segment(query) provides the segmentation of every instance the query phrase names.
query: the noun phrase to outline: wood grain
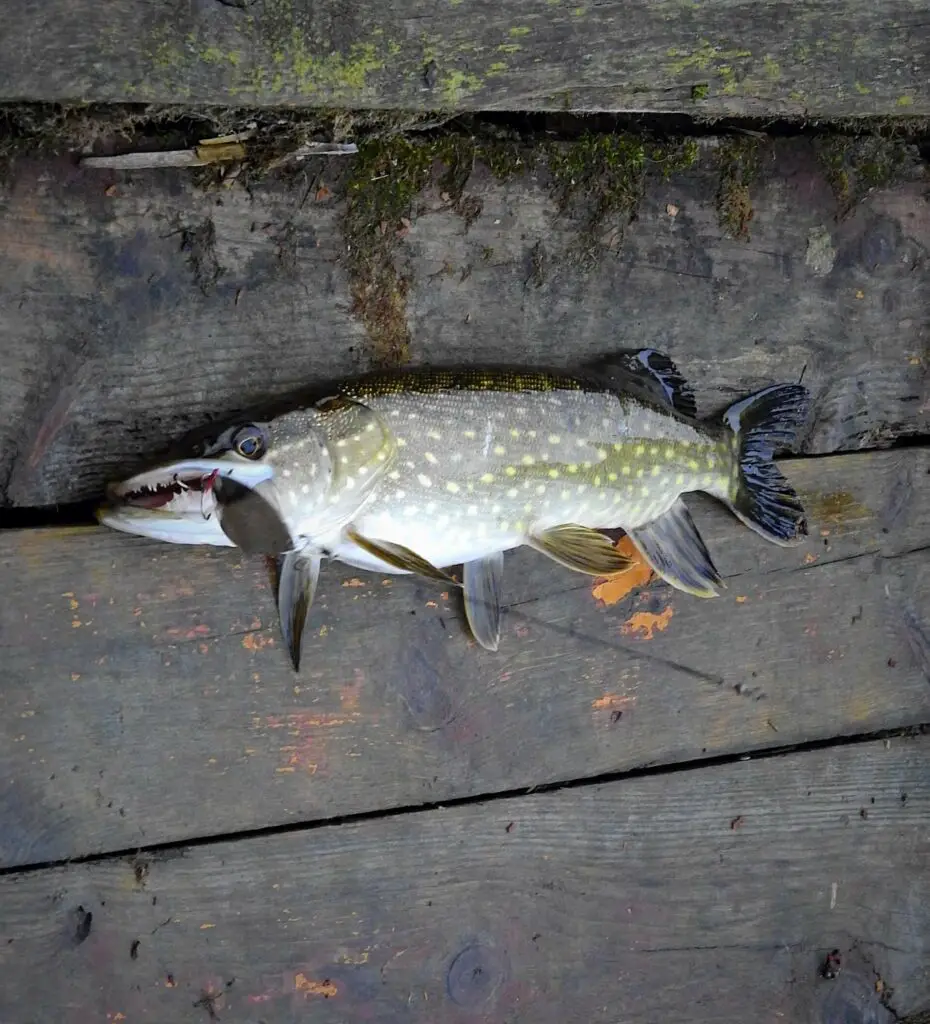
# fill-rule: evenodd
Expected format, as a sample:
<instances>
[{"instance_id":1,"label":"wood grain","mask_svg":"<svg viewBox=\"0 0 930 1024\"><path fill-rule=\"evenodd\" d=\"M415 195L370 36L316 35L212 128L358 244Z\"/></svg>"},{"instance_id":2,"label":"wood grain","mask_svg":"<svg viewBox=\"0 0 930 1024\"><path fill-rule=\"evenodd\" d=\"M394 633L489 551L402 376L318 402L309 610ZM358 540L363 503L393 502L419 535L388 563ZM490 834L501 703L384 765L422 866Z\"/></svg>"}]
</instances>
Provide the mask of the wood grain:
<instances>
[{"instance_id":1,"label":"wood grain","mask_svg":"<svg viewBox=\"0 0 930 1024\"><path fill-rule=\"evenodd\" d=\"M4 684L0 692L1 866L33 864L106 851L502 791L618 771L923 723L930 720L930 629L925 612L930 596L930 455L921 448L900 451L797 460L785 466L811 512L811 538L796 549L768 545L723 510L694 501L696 520L729 586L724 597L703 602L653 582L607 604L598 585L527 551L506 558L502 649L491 656L469 641L456 600L436 584L325 567L301 675L295 677L282 647L264 563L243 562L234 551L183 549L95 529L8 532L0 536L4 586L15 599L0 602L0 639Z\"/></svg>"},{"instance_id":2,"label":"wood grain","mask_svg":"<svg viewBox=\"0 0 930 1024\"><path fill-rule=\"evenodd\" d=\"M327 1022L407 1021L439 1024L540 1022L743 1024L746 1020L860 1024L889 1024L930 1004L926 943L930 930L927 820L930 813L930 737L872 743L356 823L45 870L0 878L0 1016L9 1021L126 1021ZM827 955L836 949L842 969L832 981L820 975Z\"/></svg>"},{"instance_id":3,"label":"wood grain","mask_svg":"<svg viewBox=\"0 0 930 1024\"><path fill-rule=\"evenodd\" d=\"M878 115L927 115L930 111L927 28L930 10L924 1L893 0L877 8L864 1L809 0L791 4L719 0L697 6L670 0L604 0L578 4L571 0L535 0L506 4L485 0L436 4L423 0L347 4L337 0L243 0L201 3L112 0L105 5L61 0L17 0L7 4L5 30L0 42L0 101L39 100L64 103L117 102L231 106L265 105L349 108L674 111L710 115L794 116L814 119Z\"/></svg>"},{"instance_id":4,"label":"wood grain","mask_svg":"<svg viewBox=\"0 0 930 1024\"><path fill-rule=\"evenodd\" d=\"M839 204L810 141L763 144L749 193L754 214L748 242L729 238L717 211L724 143L704 147L693 168L650 181L634 222L604 242L603 256L592 265L578 259L578 243L597 201L581 195L564 215L551 197L545 158L533 174L501 184L478 162L465 189L474 220L468 228L436 181L415 199L393 255L391 274L410 279L400 310L414 363L506 362L565 365L644 343L669 352L695 387L701 413L708 415L760 385L803 377L815 398L805 452L878 447L928 429L930 402L925 261L930 250L930 223L919 164L912 179L875 188L850 210ZM0 327L5 341L0 384L0 495L13 504L31 506L96 498L107 480L126 473L194 424L372 365L384 348L354 312L346 248L338 186L348 162L313 161L304 176L218 191L196 190L186 172L119 173L24 161L0 208Z\"/></svg>"}]
</instances>

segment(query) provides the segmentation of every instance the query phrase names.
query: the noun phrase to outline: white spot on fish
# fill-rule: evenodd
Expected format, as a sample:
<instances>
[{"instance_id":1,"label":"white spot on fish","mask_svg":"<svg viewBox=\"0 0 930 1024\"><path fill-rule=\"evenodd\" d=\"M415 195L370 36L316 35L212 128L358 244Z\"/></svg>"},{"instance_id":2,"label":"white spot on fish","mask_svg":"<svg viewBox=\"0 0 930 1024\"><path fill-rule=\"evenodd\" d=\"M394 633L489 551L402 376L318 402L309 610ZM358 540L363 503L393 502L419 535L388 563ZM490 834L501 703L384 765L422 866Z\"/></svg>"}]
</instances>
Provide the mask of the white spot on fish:
<instances>
[{"instance_id":1,"label":"white spot on fish","mask_svg":"<svg viewBox=\"0 0 930 1024\"><path fill-rule=\"evenodd\" d=\"M638 479L643 477L644 475L644 469L639 467L636 471L636 476Z\"/></svg>"},{"instance_id":2,"label":"white spot on fish","mask_svg":"<svg viewBox=\"0 0 930 1024\"><path fill-rule=\"evenodd\" d=\"M661 471L661 467L657 465L653 465L651 472L651 475L655 477L659 475Z\"/></svg>"},{"instance_id":3,"label":"white spot on fish","mask_svg":"<svg viewBox=\"0 0 930 1024\"><path fill-rule=\"evenodd\" d=\"M505 469L505 474L510 477L515 476L517 471L515 466L507 466Z\"/></svg>"},{"instance_id":4,"label":"white spot on fish","mask_svg":"<svg viewBox=\"0 0 930 1024\"><path fill-rule=\"evenodd\" d=\"M282 474L285 478L289 478L291 475L291 471L287 469L282 470Z\"/></svg>"},{"instance_id":5,"label":"white spot on fish","mask_svg":"<svg viewBox=\"0 0 930 1024\"><path fill-rule=\"evenodd\" d=\"M642 497L648 496L649 492L649 486L642 486L640 489L640 493Z\"/></svg>"},{"instance_id":6,"label":"white spot on fish","mask_svg":"<svg viewBox=\"0 0 930 1024\"><path fill-rule=\"evenodd\" d=\"M685 478L683 474L678 474L675 478L676 485L681 486L685 483Z\"/></svg>"},{"instance_id":7,"label":"white spot on fish","mask_svg":"<svg viewBox=\"0 0 930 1024\"><path fill-rule=\"evenodd\" d=\"M347 490L354 489L355 485L355 480L351 477L347 477L345 480L345 486ZM309 487L306 485L304 485L305 493L309 493Z\"/></svg>"},{"instance_id":8,"label":"white spot on fish","mask_svg":"<svg viewBox=\"0 0 930 1024\"><path fill-rule=\"evenodd\" d=\"M502 456L506 454L506 448L502 445L496 445L493 450L494 454L498 456Z\"/></svg>"},{"instance_id":9,"label":"white spot on fish","mask_svg":"<svg viewBox=\"0 0 930 1024\"><path fill-rule=\"evenodd\" d=\"M477 516L478 512L478 507L475 505L468 506L466 511L468 516Z\"/></svg>"},{"instance_id":10,"label":"white spot on fish","mask_svg":"<svg viewBox=\"0 0 930 1024\"><path fill-rule=\"evenodd\" d=\"M539 484L536 488L536 494L540 495L544 494L546 489L545 484Z\"/></svg>"},{"instance_id":11,"label":"white spot on fish","mask_svg":"<svg viewBox=\"0 0 930 1024\"><path fill-rule=\"evenodd\" d=\"M534 439L536 438L537 434L538 433L534 430L530 430L527 432L529 438Z\"/></svg>"},{"instance_id":12,"label":"white spot on fish","mask_svg":"<svg viewBox=\"0 0 930 1024\"><path fill-rule=\"evenodd\" d=\"M393 470L388 473L388 479L395 481L399 479L400 475L399 471Z\"/></svg>"},{"instance_id":13,"label":"white spot on fish","mask_svg":"<svg viewBox=\"0 0 930 1024\"><path fill-rule=\"evenodd\" d=\"M597 449L597 456L600 461L605 460L608 456L607 450L602 449Z\"/></svg>"},{"instance_id":14,"label":"white spot on fish","mask_svg":"<svg viewBox=\"0 0 930 1024\"><path fill-rule=\"evenodd\" d=\"M470 439L475 439L476 435L475 431L470 429L463 432L463 436L467 439L472 440Z\"/></svg>"},{"instance_id":15,"label":"white spot on fish","mask_svg":"<svg viewBox=\"0 0 930 1024\"><path fill-rule=\"evenodd\" d=\"M345 447L347 443L346 439L338 439L336 442L336 447Z\"/></svg>"},{"instance_id":16,"label":"white spot on fish","mask_svg":"<svg viewBox=\"0 0 930 1024\"><path fill-rule=\"evenodd\" d=\"M535 464L535 458L531 455L526 454L522 458L522 464L529 466Z\"/></svg>"},{"instance_id":17,"label":"white spot on fish","mask_svg":"<svg viewBox=\"0 0 930 1024\"><path fill-rule=\"evenodd\" d=\"M621 468L621 474L628 477L631 473L631 469L630 465L623 465Z\"/></svg>"},{"instance_id":18,"label":"white spot on fish","mask_svg":"<svg viewBox=\"0 0 930 1024\"><path fill-rule=\"evenodd\" d=\"M516 498L518 494L518 488L509 488L506 493L508 498Z\"/></svg>"},{"instance_id":19,"label":"white spot on fish","mask_svg":"<svg viewBox=\"0 0 930 1024\"><path fill-rule=\"evenodd\" d=\"M559 471L556 469L550 469L548 472L549 477L556 480L559 476Z\"/></svg>"},{"instance_id":20,"label":"white spot on fish","mask_svg":"<svg viewBox=\"0 0 930 1024\"><path fill-rule=\"evenodd\" d=\"M349 457L345 455L341 456L340 457L340 463L344 465L349 463Z\"/></svg>"},{"instance_id":21,"label":"white spot on fish","mask_svg":"<svg viewBox=\"0 0 930 1024\"><path fill-rule=\"evenodd\" d=\"M441 440L441 433L435 429L431 429L427 431L427 438L434 440Z\"/></svg>"},{"instance_id":22,"label":"white spot on fish","mask_svg":"<svg viewBox=\"0 0 930 1024\"><path fill-rule=\"evenodd\" d=\"M493 483L495 478L493 474L489 472L482 475L481 482L487 484Z\"/></svg>"},{"instance_id":23,"label":"white spot on fish","mask_svg":"<svg viewBox=\"0 0 930 1024\"><path fill-rule=\"evenodd\" d=\"M431 486L432 482L430 478L424 474L419 474L417 477L418 482L424 487L427 488Z\"/></svg>"},{"instance_id":24,"label":"white spot on fish","mask_svg":"<svg viewBox=\"0 0 930 1024\"><path fill-rule=\"evenodd\" d=\"M645 452L645 446L641 444L637 444L634 449L634 456L642 456Z\"/></svg>"},{"instance_id":25,"label":"white spot on fish","mask_svg":"<svg viewBox=\"0 0 930 1024\"><path fill-rule=\"evenodd\" d=\"M557 445L561 443L561 437L557 434L550 434L547 439L549 443L553 445Z\"/></svg>"},{"instance_id":26,"label":"white spot on fish","mask_svg":"<svg viewBox=\"0 0 930 1024\"><path fill-rule=\"evenodd\" d=\"M667 447L664 452L665 458L670 460L674 458L675 454L675 450L671 447Z\"/></svg>"},{"instance_id":27,"label":"white spot on fish","mask_svg":"<svg viewBox=\"0 0 930 1024\"><path fill-rule=\"evenodd\" d=\"M428 463L436 465L438 461L434 454L430 452L425 452L424 457Z\"/></svg>"},{"instance_id":28,"label":"white spot on fish","mask_svg":"<svg viewBox=\"0 0 930 1024\"><path fill-rule=\"evenodd\" d=\"M452 481L448 481L446 485L446 490L450 493L454 494L459 492L460 488L458 484Z\"/></svg>"},{"instance_id":29,"label":"white spot on fish","mask_svg":"<svg viewBox=\"0 0 930 1024\"><path fill-rule=\"evenodd\" d=\"M393 497L396 500L403 500L406 496L406 491L398 489L394 494Z\"/></svg>"}]
</instances>

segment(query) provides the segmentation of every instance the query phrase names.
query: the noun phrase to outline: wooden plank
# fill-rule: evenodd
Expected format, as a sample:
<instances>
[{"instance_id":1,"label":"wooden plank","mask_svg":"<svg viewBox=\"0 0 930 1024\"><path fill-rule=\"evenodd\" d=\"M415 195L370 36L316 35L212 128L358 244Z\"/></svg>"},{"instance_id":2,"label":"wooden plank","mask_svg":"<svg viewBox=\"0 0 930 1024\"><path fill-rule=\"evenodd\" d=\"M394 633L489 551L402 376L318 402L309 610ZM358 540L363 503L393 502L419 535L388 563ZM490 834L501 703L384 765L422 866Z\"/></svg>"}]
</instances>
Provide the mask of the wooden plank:
<instances>
[{"instance_id":1,"label":"wooden plank","mask_svg":"<svg viewBox=\"0 0 930 1024\"><path fill-rule=\"evenodd\" d=\"M797 549L768 545L724 511L695 501L696 520L729 586L726 595L712 602L691 598L656 582L626 594L568 572L527 550L507 559L502 649L492 657L468 640L459 606L438 584L325 568L301 676L294 676L280 641L266 570L228 550L178 549L101 530L9 532L0 536L4 585L17 599L0 603L0 645L5 673L0 701L1 865L17 865L373 810L435 802L636 768L918 724L930 720L930 631L925 612L930 596L930 453L913 450L792 461L786 469L811 511L812 537Z\"/></svg>"},{"instance_id":2,"label":"wooden plank","mask_svg":"<svg viewBox=\"0 0 930 1024\"><path fill-rule=\"evenodd\" d=\"M273 0L201 3L112 0L106 4L17 0L9 4L0 51L0 101L43 100L57 103L118 102L228 106L269 105L350 108L677 111L715 116L748 115L818 118L930 114L927 29L930 11L925 0L890 0L877 9L863 0L842 4L821 0L785 5L769 0L748 7L733 0L714 0L696 7L673 0L598 1L535 0L506 4L484 0L437 4L415 0L399 5L380 0L355 10L335 0Z\"/></svg>"},{"instance_id":3,"label":"wooden plank","mask_svg":"<svg viewBox=\"0 0 930 1024\"><path fill-rule=\"evenodd\" d=\"M823 157L808 140L753 144L729 140L690 151L695 163L669 175L654 167L637 209L638 172L623 171L632 143L610 136L605 144L564 146L548 159L543 145L522 155L540 160L532 174L498 181L472 152L461 139L436 146L464 145L465 187L457 202L441 162L428 186L405 139L358 158L314 162L305 175L222 190L198 190L185 172L119 173L23 161L0 209L0 327L6 340L0 388L0 491L10 503L29 506L95 498L105 485L195 423L385 360L442 363L490 361L569 365L623 346L647 344L669 351L694 384L702 413L710 413L759 385L804 377L816 400L804 452L873 447L928 430L930 411L925 275L919 271L930 243L923 171L891 145ZM574 167L583 179L561 214L554 182L570 187ZM603 208L604 196L633 191L633 201ZM347 218L341 194L347 189L362 207ZM734 220L749 229L749 239L730 238ZM733 185L735 165L744 166L747 184ZM507 148L488 160L500 171ZM721 223L721 193L732 200Z\"/></svg>"},{"instance_id":4,"label":"wooden plank","mask_svg":"<svg viewBox=\"0 0 930 1024\"><path fill-rule=\"evenodd\" d=\"M699 1024L786 1020L888 1024L930 1004L930 980L925 951L930 932L930 844L930 737L807 753L299 832L7 876L0 879L3 955L0 1016L9 1021L127 1021L320 1022L406 1021L451 1024L480 1019L488 1024L689 1020ZM842 965L837 978L823 978L824 958L835 949Z\"/></svg>"}]
</instances>

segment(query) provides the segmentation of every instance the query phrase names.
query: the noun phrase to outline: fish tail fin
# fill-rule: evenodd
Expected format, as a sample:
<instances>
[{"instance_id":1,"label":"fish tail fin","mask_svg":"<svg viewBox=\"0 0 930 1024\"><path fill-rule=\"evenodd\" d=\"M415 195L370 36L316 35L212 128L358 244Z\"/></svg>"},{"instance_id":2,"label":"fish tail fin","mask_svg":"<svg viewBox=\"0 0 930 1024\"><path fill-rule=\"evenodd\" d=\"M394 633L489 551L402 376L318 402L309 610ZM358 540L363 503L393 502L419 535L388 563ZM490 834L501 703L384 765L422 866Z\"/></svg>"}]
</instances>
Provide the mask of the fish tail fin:
<instances>
[{"instance_id":1,"label":"fish tail fin","mask_svg":"<svg viewBox=\"0 0 930 1024\"><path fill-rule=\"evenodd\" d=\"M737 444L736 456L737 464L728 495L728 504L741 521L768 540L781 545L790 545L808 534L806 516L801 501L774 462L775 452L792 446L807 415L809 404L809 391L799 384L781 384L766 388L730 406L723 414L723 422L734 434Z\"/></svg>"}]
</instances>

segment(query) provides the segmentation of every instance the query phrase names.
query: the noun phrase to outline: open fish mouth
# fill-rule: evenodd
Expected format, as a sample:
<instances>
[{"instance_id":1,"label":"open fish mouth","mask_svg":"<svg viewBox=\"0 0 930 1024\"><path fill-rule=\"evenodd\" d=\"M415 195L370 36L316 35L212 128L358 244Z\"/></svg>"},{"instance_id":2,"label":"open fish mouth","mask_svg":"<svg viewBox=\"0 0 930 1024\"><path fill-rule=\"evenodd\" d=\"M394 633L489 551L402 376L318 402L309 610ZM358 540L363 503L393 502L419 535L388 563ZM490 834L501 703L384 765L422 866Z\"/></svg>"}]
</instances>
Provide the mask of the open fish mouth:
<instances>
[{"instance_id":1,"label":"open fish mouth","mask_svg":"<svg viewBox=\"0 0 930 1024\"><path fill-rule=\"evenodd\" d=\"M229 479L250 488L274 476L271 467L260 463L234 462L224 459L191 459L166 464L108 485L105 502L96 511L97 522L120 531L175 543L233 546L219 524L213 492L217 478Z\"/></svg>"}]
</instances>

